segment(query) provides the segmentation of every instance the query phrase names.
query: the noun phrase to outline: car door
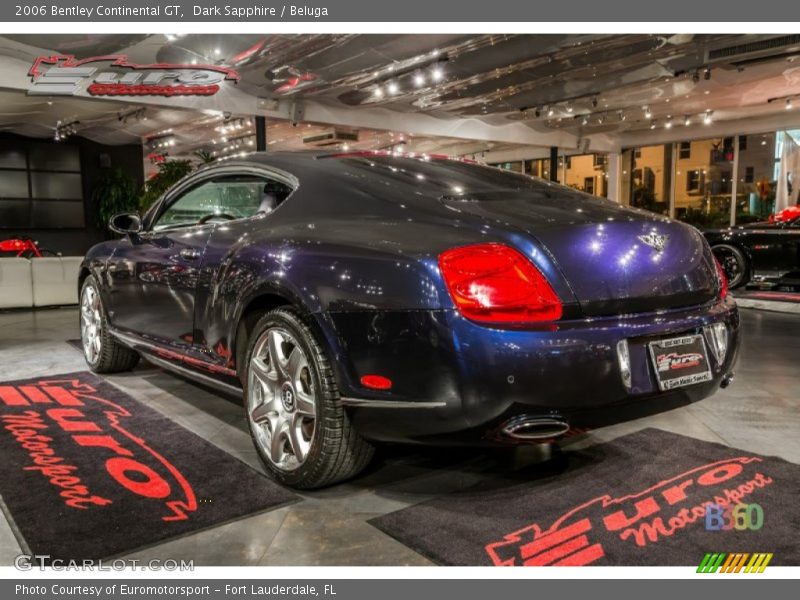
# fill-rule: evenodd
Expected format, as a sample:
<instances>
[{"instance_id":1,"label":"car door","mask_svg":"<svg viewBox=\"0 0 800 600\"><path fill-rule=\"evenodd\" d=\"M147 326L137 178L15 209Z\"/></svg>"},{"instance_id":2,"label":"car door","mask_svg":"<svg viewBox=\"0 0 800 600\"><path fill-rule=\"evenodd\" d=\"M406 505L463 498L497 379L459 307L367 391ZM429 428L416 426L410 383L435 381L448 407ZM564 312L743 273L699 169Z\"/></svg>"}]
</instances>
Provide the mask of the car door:
<instances>
[{"instance_id":1,"label":"car door","mask_svg":"<svg viewBox=\"0 0 800 600\"><path fill-rule=\"evenodd\" d=\"M140 234L129 236L114 253L109 266L109 318L115 328L136 334L158 345L170 347L179 351L189 349L193 343L195 295L204 252L213 229L222 214L219 189L213 180L204 180L165 199Z\"/></svg>"},{"instance_id":2,"label":"car door","mask_svg":"<svg viewBox=\"0 0 800 600\"><path fill-rule=\"evenodd\" d=\"M295 187L290 175L259 169L252 169L235 173L230 172L216 180L220 191L220 207L227 215L236 217L219 223L211 235L202 262L202 271L197 290L195 316L195 352L215 368L228 369L234 365L234 350L231 345L231 308L237 303L241 285L251 277L265 275L255 271L268 268L267 264L260 262L250 270L232 262L237 248L241 248L243 240L263 235L270 230L272 219L271 213L291 194Z\"/></svg>"}]
</instances>

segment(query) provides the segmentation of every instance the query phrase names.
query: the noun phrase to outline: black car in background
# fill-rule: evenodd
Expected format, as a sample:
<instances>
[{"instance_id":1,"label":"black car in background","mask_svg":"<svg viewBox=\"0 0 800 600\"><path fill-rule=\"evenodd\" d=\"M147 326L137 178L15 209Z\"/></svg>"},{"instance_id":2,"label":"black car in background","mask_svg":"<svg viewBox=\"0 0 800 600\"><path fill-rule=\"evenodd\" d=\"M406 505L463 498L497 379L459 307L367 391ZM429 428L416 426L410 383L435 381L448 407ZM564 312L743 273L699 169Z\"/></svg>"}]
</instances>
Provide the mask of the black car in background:
<instances>
[{"instance_id":1,"label":"black car in background","mask_svg":"<svg viewBox=\"0 0 800 600\"><path fill-rule=\"evenodd\" d=\"M800 215L790 220L771 222L759 222L726 229L705 231L704 234L712 248L713 252L725 271L731 288L742 287L754 279L777 279L800 270Z\"/></svg>"}]
</instances>

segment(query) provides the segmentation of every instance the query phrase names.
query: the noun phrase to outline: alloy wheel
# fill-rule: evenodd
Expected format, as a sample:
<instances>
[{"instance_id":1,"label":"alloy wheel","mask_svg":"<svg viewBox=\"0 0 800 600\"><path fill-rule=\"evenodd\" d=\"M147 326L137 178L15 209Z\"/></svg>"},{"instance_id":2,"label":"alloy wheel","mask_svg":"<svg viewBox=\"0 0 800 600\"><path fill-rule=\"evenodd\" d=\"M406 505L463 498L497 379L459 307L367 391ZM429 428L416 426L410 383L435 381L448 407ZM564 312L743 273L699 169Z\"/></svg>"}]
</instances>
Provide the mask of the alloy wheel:
<instances>
[{"instance_id":1,"label":"alloy wheel","mask_svg":"<svg viewBox=\"0 0 800 600\"><path fill-rule=\"evenodd\" d=\"M291 471L300 467L305 461L310 450L316 424L316 397L308 359L293 335L283 328L271 327L264 331L255 343L248 369L248 383L247 412L256 441L263 453L274 466L285 471Z\"/></svg>"},{"instance_id":2,"label":"alloy wheel","mask_svg":"<svg viewBox=\"0 0 800 600\"><path fill-rule=\"evenodd\" d=\"M97 362L102 350L102 322L100 297L95 287L89 285L84 289L81 300L80 314L81 326L81 338L84 355L89 364L93 364Z\"/></svg>"},{"instance_id":3,"label":"alloy wheel","mask_svg":"<svg viewBox=\"0 0 800 600\"><path fill-rule=\"evenodd\" d=\"M737 287L742 281L745 275L745 266L740 255L735 249L724 246L719 246L714 248L714 253L723 269L728 280L729 286L733 288Z\"/></svg>"}]
</instances>

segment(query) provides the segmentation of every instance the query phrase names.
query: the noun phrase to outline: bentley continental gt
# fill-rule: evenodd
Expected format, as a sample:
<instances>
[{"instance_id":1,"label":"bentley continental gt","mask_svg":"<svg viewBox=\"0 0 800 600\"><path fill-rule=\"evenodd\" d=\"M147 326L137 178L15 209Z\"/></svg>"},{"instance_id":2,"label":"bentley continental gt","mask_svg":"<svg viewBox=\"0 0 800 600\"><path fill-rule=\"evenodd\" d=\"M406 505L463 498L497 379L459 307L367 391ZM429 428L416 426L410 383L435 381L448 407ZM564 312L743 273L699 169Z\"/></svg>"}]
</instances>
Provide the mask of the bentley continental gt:
<instances>
[{"instance_id":1,"label":"bentley continental gt","mask_svg":"<svg viewBox=\"0 0 800 600\"><path fill-rule=\"evenodd\" d=\"M422 155L378 153L333 154L257 153L202 168L175 185L144 214L116 214L109 226L122 237L94 246L85 257L79 277L81 339L87 364L97 374L133 369L140 357L195 381L241 396L254 445L271 475L284 485L311 489L353 477L369 463L377 443L464 444L525 444L553 441L573 431L625 420L703 399L731 382L740 336L738 312L727 292L726 279L703 236L690 226L546 181L465 161Z\"/></svg>"}]
</instances>

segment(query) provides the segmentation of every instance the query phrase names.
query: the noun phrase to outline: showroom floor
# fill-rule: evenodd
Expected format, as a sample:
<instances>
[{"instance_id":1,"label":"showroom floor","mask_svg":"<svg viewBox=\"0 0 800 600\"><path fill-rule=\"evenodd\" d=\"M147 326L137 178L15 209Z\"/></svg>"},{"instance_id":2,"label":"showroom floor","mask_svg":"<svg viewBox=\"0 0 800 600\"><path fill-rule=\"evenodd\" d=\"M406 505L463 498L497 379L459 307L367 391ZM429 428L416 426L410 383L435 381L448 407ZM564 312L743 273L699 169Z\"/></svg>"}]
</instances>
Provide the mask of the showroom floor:
<instances>
[{"instance_id":1,"label":"showroom floor","mask_svg":"<svg viewBox=\"0 0 800 600\"><path fill-rule=\"evenodd\" d=\"M393 447L384 449L367 474L352 482L305 495L301 502L220 526L131 554L130 558L192 558L196 565L376 565L431 565L428 560L367 523L368 519L472 484L495 472L539 459L533 449L515 453L457 449L426 449ZM746 310L742 311L744 340L736 380L731 387L700 403L652 417L600 430L570 443L566 448L595 444L650 426L800 463L800 393L797 375L797 354L800 325L797 315ZM113 384L256 469L262 470L250 441L239 405L144 363L132 373L107 377ZM66 340L77 337L77 309L62 309L0 313L0 381L86 370L83 358ZM21 551L9 523L0 516L0 564L9 565Z\"/></svg>"}]
</instances>

